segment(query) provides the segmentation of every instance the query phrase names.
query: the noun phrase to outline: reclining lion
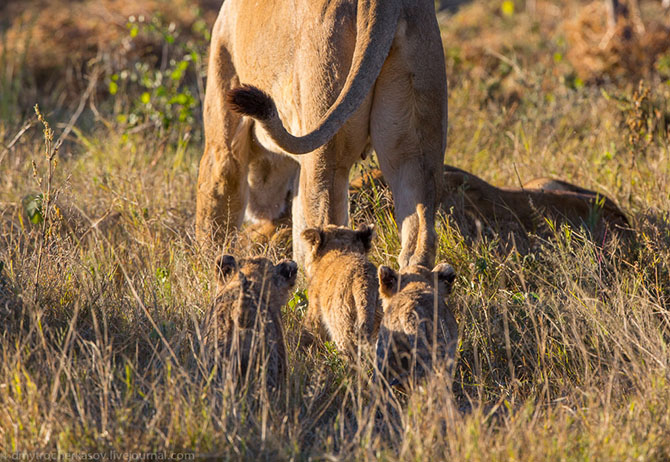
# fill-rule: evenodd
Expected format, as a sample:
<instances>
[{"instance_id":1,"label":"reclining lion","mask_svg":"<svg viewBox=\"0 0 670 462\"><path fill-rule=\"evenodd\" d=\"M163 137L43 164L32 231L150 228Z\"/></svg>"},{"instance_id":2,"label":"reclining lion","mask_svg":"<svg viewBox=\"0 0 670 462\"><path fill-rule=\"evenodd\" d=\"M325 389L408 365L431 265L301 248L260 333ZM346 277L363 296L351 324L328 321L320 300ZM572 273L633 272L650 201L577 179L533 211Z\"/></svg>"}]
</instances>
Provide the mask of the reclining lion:
<instances>
[{"instance_id":1,"label":"reclining lion","mask_svg":"<svg viewBox=\"0 0 670 462\"><path fill-rule=\"evenodd\" d=\"M443 166L443 187L439 202L443 211L450 212L464 234L469 235L477 232L473 224L479 223L492 229L501 234L511 231L518 235L533 232L541 234L547 230L546 217L558 224L567 222L576 228L585 227L592 233L592 237L599 240L615 233L628 238L630 233L628 219L612 200L602 194L559 180L548 178L540 178L529 181L520 188L497 188L474 175L453 167ZM365 173L360 177L352 180L350 193L354 196L353 204L360 202L355 196L370 188L372 183L385 187L386 183L380 171L375 169Z\"/></svg>"},{"instance_id":2,"label":"reclining lion","mask_svg":"<svg viewBox=\"0 0 670 462\"><path fill-rule=\"evenodd\" d=\"M603 195L560 180L546 179L538 179L530 181L520 188L498 188L467 172L451 167L445 167L444 172L445 187L441 202L444 210L461 207L465 214L501 231L519 229L523 231L542 232L546 225L546 218L553 220L556 224L567 223L576 228L585 227L597 241L605 237L608 231L617 232L626 232L629 226L626 216L610 199Z\"/></svg>"},{"instance_id":3,"label":"reclining lion","mask_svg":"<svg viewBox=\"0 0 670 462\"><path fill-rule=\"evenodd\" d=\"M260 1L226 0L213 28L204 111L205 149L200 164L197 197L196 229L199 241L223 240L231 228L239 228L244 218L274 220L273 214L283 214L286 196L295 196L292 205L293 248L296 261L302 262L306 249L299 235L305 228L348 224L348 171L372 143L394 195L396 220L400 228L402 247L399 264L433 264L435 251L434 213L436 208L435 193L441 189L441 168L446 143L447 93L444 56L433 0L266 0ZM419 203L424 205L426 226L423 238L428 244L420 255L416 250Z\"/></svg>"}]
</instances>

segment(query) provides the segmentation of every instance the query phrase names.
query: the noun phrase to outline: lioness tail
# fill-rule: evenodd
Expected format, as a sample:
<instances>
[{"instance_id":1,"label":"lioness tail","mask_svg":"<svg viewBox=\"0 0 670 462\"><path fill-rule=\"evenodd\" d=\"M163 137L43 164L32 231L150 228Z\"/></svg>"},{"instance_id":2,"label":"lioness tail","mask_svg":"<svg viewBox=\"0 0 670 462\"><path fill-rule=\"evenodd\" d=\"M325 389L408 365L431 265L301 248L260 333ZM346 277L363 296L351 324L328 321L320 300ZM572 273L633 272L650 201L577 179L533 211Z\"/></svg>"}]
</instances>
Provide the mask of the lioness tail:
<instances>
[{"instance_id":1,"label":"lioness tail","mask_svg":"<svg viewBox=\"0 0 670 462\"><path fill-rule=\"evenodd\" d=\"M303 154L308 153L327 143L360 106L370 92L388 55L395 36L400 12L400 3L396 1L380 0L358 0L357 23L357 36L350 70L340 94L313 131L303 136L295 136L287 131L279 116L276 105L270 96L258 88L248 85L233 89L227 93L227 101L235 111L258 120L275 143L286 152L294 154Z\"/></svg>"}]
</instances>

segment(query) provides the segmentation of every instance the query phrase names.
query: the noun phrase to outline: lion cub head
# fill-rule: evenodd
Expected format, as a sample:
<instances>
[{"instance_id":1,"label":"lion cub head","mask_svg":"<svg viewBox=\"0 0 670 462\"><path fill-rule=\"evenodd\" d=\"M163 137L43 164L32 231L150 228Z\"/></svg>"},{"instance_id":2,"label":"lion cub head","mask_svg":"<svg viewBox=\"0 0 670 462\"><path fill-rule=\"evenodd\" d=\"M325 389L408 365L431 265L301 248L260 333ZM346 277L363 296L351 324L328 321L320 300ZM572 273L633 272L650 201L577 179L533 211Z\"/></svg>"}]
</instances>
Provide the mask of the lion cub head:
<instances>
[{"instance_id":1,"label":"lion cub head","mask_svg":"<svg viewBox=\"0 0 670 462\"><path fill-rule=\"evenodd\" d=\"M408 387L413 382L425 376L433 369L439 367L449 367L455 355L458 332L456 322L450 309L445 302L445 297L450 293L456 275L452 267L442 262L431 271L423 266L408 266L398 272L386 266L381 266L378 271L380 296L383 307L383 316L377 343L377 362L379 370L392 386Z\"/></svg>"},{"instance_id":2,"label":"lion cub head","mask_svg":"<svg viewBox=\"0 0 670 462\"><path fill-rule=\"evenodd\" d=\"M332 253L345 254L353 254L366 255L370 249L373 236L374 236L374 227L371 225L364 225L355 230L342 226L328 225L322 228L311 228L303 231L301 237L308 247L307 254L305 260L306 273L310 278L315 274L314 267L328 255Z\"/></svg>"},{"instance_id":3,"label":"lion cub head","mask_svg":"<svg viewBox=\"0 0 670 462\"><path fill-rule=\"evenodd\" d=\"M381 317L381 309L378 296L376 268L367 259L366 255L370 248L373 235L373 227L365 225L354 230L344 227L330 225L323 228L306 229L302 234L302 238L307 245L308 250L305 261L307 275L309 279L309 306L304 323L309 335L331 340L335 343L339 350L345 353L354 353L361 344L374 345Z\"/></svg>"},{"instance_id":4,"label":"lion cub head","mask_svg":"<svg viewBox=\"0 0 670 462\"><path fill-rule=\"evenodd\" d=\"M218 283L215 301L209 312L204 325L205 341L211 345L215 345L229 361L235 375L243 376L249 370L267 372L267 383L272 386L278 386L283 379L286 369L286 357L281 312L281 308L288 300L297 275L297 263L286 259L275 266L268 258L255 257L236 260L232 255L225 255L217 259Z\"/></svg>"}]
</instances>

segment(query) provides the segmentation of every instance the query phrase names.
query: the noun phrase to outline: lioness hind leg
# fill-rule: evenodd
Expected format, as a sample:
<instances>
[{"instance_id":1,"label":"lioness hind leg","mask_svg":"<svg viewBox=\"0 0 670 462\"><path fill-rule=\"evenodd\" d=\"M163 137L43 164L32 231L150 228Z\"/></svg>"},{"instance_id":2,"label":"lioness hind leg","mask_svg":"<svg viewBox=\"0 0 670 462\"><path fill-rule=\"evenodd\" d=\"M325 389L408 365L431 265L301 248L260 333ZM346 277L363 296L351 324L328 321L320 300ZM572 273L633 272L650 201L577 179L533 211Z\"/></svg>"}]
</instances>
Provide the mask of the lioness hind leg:
<instances>
[{"instance_id":1,"label":"lioness hind leg","mask_svg":"<svg viewBox=\"0 0 670 462\"><path fill-rule=\"evenodd\" d=\"M416 263L432 268L435 256L435 241L434 216L442 180L442 166L446 142L447 94L444 59L438 29L433 16L418 19L409 25L401 21L392 49L376 82L370 124L372 145L377 153L382 171L392 190L396 219L400 228L402 247L398 260L401 267ZM424 204L424 228L419 230L418 204ZM431 24L431 20L435 27L418 28L418 24ZM426 11L419 11L416 15L427 15Z\"/></svg>"},{"instance_id":2,"label":"lioness hind leg","mask_svg":"<svg viewBox=\"0 0 670 462\"><path fill-rule=\"evenodd\" d=\"M209 243L222 244L232 229L240 228L244 214L248 189L247 177L248 169L248 154L250 134L250 125L244 122L241 117L229 109L225 99L226 92L239 84L230 56L222 40L218 40L211 45L208 78L204 107L205 149L200 162L197 191L196 220L196 235L199 242L205 244Z\"/></svg>"},{"instance_id":3,"label":"lioness hind leg","mask_svg":"<svg viewBox=\"0 0 670 462\"><path fill-rule=\"evenodd\" d=\"M348 221L348 172L354 161L343 155L343 150L337 146L343 141L337 136L329 143L306 156L300 158L300 168L298 193L292 202L293 259L300 264L304 264L305 256L307 251L304 241L300 236L303 230L312 227L322 227L329 224L346 225Z\"/></svg>"}]
</instances>

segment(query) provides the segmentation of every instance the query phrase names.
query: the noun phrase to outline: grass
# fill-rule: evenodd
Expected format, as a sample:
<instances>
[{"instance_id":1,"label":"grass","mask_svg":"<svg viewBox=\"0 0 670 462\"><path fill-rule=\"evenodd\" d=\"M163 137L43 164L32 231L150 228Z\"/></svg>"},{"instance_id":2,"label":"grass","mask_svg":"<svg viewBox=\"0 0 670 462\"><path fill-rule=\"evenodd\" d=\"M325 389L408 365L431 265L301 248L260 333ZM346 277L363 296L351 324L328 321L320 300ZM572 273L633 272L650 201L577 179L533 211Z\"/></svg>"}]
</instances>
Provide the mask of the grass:
<instances>
[{"instance_id":1,"label":"grass","mask_svg":"<svg viewBox=\"0 0 670 462\"><path fill-rule=\"evenodd\" d=\"M452 378L438 374L399 403L392 403L370 379L368 364L348 368L331 348L304 353L296 348L304 301L304 281L299 282L294 300L285 309L290 375L280 396L269 395L259 386L235 387L231 378L214 372L225 365L200 347L198 326L213 298L214 254L200 252L194 241L194 212L197 165L203 146L199 116L169 126L142 123L152 115L143 111L132 128L117 118L134 110L145 88L113 97L103 87L91 97L99 114L87 108L61 147L55 143L65 127L55 119L69 108L50 106L66 99L43 94L40 105L54 132L51 136L29 111L36 101L3 98L26 68L0 78L3 95L0 137L0 454L27 451L72 453L111 451L150 453L163 450L236 459L349 460L666 460L670 458L670 249L670 168L670 86L661 73L646 74L641 91L637 80L608 79L597 86L576 83L573 66L563 58L569 50L553 3L538 2L534 13L517 4L512 16L500 13L500 2L479 2L442 21L450 84L450 129L445 162L471 172L495 184L513 186L537 176L555 176L608 194L628 213L638 241L631 247L615 242L603 248L588 240L581 229L558 228L550 241L537 238L532 251L524 254L501 245L495 233L468 240L447 216L440 221L438 259L453 264L458 276L450 303L459 324L460 346ZM359 196L358 208L372 214L378 229L370 259L376 264L394 264L400 247L391 212L381 190ZM263 253L275 259L286 256L286 246L258 246L235 251L238 255ZM27 120L34 123L10 148L5 150ZM177 93L190 84L187 77L170 88ZM580 3L567 1L566 12L580 8Z\"/></svg>"}]
</instances>

